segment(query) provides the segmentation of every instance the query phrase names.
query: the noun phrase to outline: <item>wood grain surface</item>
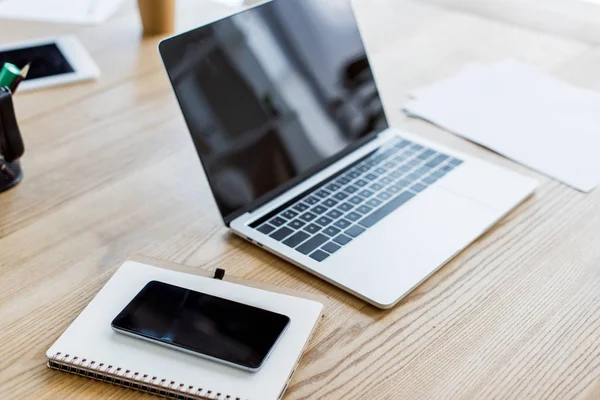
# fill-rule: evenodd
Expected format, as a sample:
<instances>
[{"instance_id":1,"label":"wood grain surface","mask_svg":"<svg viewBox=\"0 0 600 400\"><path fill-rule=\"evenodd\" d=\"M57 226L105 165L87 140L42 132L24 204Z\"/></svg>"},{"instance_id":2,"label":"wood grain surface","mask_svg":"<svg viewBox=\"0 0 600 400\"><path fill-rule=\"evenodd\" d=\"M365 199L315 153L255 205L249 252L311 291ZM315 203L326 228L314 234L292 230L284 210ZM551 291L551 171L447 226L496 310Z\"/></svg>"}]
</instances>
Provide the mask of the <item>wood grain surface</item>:
<instances>
[{"instance_id":1,"label":"wood grain surface","mask_svg":"<svg viewBox=\"0 0 600 400\"><path fill-rule=\"evenodd\" d=\"M549 30L511 23L504 13L497 20L479 4L472 13L465 1L355 0L355 4L392 124L535 178L541 183L536 194L392 309L384 312L231 235L223 226L156 51L157 38L143 39L133 0L105 25L86 27L0 20L0 43L61 34L77 34L102 69L102 77L94 82L17 95L16 104L27 149L24 159L25 181L0 197L0 399L109 399L152 398L140 393L48 370L44 353L89 302L123 260L138 254L206 269L220 267L237 276L328 296L331 305L284 398L290 399L600 399L600 191L582 194L423 122L406 118L400 110L409 90L451 75L467 64L515 57L532 63L574 83L600 90L600 49L590 40ZM178 29L182 30L225 15L230 10L205 0L180 0Z\"/></svg>"}]
</instances>

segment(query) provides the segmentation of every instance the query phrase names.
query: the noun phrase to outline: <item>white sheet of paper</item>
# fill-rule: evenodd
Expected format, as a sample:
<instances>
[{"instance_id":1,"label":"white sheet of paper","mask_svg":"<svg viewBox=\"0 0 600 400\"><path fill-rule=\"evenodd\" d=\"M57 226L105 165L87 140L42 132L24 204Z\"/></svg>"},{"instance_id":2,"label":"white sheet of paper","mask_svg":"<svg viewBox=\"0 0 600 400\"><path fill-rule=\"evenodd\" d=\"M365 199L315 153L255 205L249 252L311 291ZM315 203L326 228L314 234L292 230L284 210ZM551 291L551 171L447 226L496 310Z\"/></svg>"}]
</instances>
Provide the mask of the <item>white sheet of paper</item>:
<instances>
[{"instance_id":1,"label":"white sheet of paper","mask_svg":"<svg viewBox=\"0 0 600 400\"><path fill-rule=\"evenodd\" d=\"M223 4L229 7L241 7L245 4L245 0L212 0L215 2Z\"/></svg>"},{"instance_id":2,"label":"white sheet of paper","mask_svg":"<svg viewBox=\"0 0 600 400\"><path fill-rule=\"evenodd\" d=\"M0 2L0 19L38 20L39 21L63 23L84 24L99 24L104 22L118 10L125 0L4 0Z\"/></svg>"},{"instance_id":3,"label":"white sheet of paper","mask_svg":"<svg viewBox=\"0 0 600 400\"><path fill-rule=\"evenodd\" d=\"M413 99L406 104L405 110L408 114L431 122L513 160L559 180L572 187L585 192L590 191L600 183L600 158L597 154L600 147L600 93L592 90L575 87L536 67L513 60L508 60L490 65L473 64L457 75L444 81L412 92Z\"/></svg>"}]
</instances>

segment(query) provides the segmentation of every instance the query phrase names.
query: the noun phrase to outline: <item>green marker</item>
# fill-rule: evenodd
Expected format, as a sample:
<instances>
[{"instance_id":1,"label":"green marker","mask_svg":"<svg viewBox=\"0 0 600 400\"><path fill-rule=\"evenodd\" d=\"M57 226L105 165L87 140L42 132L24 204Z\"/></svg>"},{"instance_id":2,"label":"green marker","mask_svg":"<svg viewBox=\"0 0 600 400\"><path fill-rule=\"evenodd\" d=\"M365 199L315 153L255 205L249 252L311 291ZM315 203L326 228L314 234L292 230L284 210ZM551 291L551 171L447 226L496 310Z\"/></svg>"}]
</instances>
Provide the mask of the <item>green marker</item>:
<instances>
[{"instance_id":1,"label":"green marker","mask_svg":"<svg viewBox=\"0 0 600 400\"><path fill-rule=\"evenodd\" d=\"M22 71L18 67L10 63L5 63L0 71L0 87L6 86L10 87L20 73Z\"/></svg>"}]
</instances>

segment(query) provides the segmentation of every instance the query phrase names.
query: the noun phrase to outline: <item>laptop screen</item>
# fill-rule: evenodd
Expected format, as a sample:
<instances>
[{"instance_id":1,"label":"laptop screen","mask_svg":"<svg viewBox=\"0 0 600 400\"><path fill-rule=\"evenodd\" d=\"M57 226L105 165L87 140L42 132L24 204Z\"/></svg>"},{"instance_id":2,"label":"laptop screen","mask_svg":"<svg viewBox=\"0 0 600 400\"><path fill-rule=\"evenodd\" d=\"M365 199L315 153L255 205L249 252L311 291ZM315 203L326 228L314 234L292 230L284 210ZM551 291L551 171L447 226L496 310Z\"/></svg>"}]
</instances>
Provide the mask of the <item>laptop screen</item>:
<instances>
[{"instance_id":1,"label":"laptop screen","mask_svg":"<svg viewBox=\"0 0 600 400\"><path fill-rule=\"evenodd\" d=\"M261 205L340 158L388 127L380 98L352 8L349 0L276 0L164 41L160 44L160 52L220 211L226 223L238 216Z\"/></svg>"}]
</instances>

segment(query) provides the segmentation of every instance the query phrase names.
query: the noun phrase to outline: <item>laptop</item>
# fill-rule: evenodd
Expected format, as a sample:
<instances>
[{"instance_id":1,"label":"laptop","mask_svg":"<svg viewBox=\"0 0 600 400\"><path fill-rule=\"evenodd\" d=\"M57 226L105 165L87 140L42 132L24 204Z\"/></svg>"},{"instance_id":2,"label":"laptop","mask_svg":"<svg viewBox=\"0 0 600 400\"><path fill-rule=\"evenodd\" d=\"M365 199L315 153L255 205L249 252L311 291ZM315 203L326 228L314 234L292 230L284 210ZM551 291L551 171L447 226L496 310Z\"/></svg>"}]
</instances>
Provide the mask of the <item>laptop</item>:
<instances>
[{"instance_id":1,"label":"laptop","mask_svg":"<svg viewBox=\"0 0 600 400\"><path fill-rule=\"evenodd\" d=\"M159 50L225 225L239 236L378 307L390 308L534 192L536 181L389 126L370 63L349 0L275 0L160 42Z\"/></svg>"}]
</instances>

